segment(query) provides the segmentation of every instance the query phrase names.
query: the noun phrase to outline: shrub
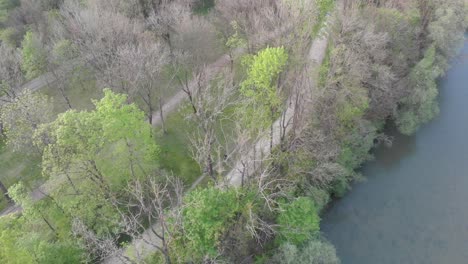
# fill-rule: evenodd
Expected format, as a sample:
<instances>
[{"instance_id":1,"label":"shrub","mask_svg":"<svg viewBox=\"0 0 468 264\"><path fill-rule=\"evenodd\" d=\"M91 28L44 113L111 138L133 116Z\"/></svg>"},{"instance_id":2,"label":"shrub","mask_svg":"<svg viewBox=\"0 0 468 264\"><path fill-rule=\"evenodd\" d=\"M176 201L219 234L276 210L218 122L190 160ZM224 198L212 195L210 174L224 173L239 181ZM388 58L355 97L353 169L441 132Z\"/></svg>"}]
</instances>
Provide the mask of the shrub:
<instances>
[{"instance_id":1,"label":"shrub","mask_svg":"<svg viewBox=\"0 0 468 264\"><path fill-rule=\"evenodd\" d=\"M37 37L33 32L29 31L26 34L22 42L22 55L23 59L22 64L22 68L25 73L27 79L32 79L37 77L45 72L47 64L47 58L46 53L42 46L42 45Z\"/></svg>"},{"instance_id":2,"label":"shrub","mask_svg":"<svg viewBox=\"0 0 468 264\"><path fill-rule=\"evenodd\" d=\"M336 254L334 246L327 242L317 239L312 239L305 244L303 248L299 249L297 246L287 243L282 245L273 256L268 263L275 264L336 264L340 263L340 261Z\"/></svg>"},{"instance_id":3,"label":"shrub","mask_svg":"<svg viewBox=\"0 0 468 264\"><path fill-rule=\"evenodd\" d=\"M284 240L297 245L302 243L311 237L317 234L319 230L319 223L320 221L315 204L312 200L306 197L300 197L290 203L283 203L281 206L282 212L277 216L277 221L280 226L278 240L281 244Z\"/></svg>"}]
</instances>

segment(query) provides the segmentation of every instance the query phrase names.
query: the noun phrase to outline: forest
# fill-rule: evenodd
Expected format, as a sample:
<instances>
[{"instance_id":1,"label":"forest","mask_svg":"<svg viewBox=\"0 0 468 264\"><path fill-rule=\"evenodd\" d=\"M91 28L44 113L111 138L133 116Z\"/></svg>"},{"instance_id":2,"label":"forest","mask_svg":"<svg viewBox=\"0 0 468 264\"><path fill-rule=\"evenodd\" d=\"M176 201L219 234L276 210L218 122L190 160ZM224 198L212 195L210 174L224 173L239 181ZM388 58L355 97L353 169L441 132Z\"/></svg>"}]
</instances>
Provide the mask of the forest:
<instances>
[{"instance_id":1,"label":"forest","mask_svg":"<svg viewBox=\"0 0 468 264\"><path fill-rule=\"evenodd\" d=\"M298 263L327 264L340 263L334 247L320 232L320 218L329 203L348 192L352 183L363 179L358 168L372 157L372 149L381 144L391 144L392 139L383 128L391 122L404 134L409 135L438 115L438 79L444 75L462 42L468 25L468 2L464 0L33 0L0 0L0 263L58 263Z\"/></svg>"}]
</instances>

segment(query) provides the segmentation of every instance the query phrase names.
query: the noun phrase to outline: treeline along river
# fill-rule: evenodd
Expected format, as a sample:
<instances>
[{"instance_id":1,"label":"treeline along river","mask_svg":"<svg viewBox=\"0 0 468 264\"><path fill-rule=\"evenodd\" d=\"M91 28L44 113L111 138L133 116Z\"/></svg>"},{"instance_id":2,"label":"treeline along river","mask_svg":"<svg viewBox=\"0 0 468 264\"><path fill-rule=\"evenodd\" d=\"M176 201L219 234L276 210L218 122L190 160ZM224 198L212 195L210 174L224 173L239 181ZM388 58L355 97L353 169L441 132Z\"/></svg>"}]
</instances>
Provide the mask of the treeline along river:
<instances>
[{"instance_id":1,"label":"treeline along river","mask_svg":"<svg viewBox=\"0 0 468 264\"><path fill-rule=\"evenodd\" d=\"M352 190L343 198L334 202L322 218L322 229L325 235L336 247L343 264L376 264L397 263L412 264L446 263L455 264L468 263L468 43L465 37L465 44L458 57L452 63L452 67L439 83L440 116L422 128L413 136L409 137L394 133L394 143L391 148L383 146L375 150L375 160L365 165L362 170L367 180L354 185Z\"/></svg>"}]
</instances>

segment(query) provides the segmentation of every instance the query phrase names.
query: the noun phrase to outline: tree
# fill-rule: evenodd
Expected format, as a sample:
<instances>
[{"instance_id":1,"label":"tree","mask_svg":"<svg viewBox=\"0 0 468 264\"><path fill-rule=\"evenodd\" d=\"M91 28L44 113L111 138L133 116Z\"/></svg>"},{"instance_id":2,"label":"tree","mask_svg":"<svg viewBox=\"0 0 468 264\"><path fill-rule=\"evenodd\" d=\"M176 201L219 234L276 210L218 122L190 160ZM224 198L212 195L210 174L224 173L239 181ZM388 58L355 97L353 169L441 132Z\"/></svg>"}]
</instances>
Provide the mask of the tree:
<instances>
[{"instance_id":1,"label":"tree","mask_svg":"<svg viewBox=\"0 0 468 264\"><path fill-rule=\"evenodd\" d=\"M106 88L104 98L99 101L93 101L96 107L95 111L86 111L78 112L74 110L70 110L62 114L54 121L48 124L42 125L35 135L36 144L43 150L43 173L55 187L52 194L65 211L81 219L87 226L91 226L97 234L114 233L118 228L118 213L113 206L119 193L129 180L145 176L152 172L156 167L158 148L151 134L151 128L145 119L144 113L133 104L126 104L127 98L124 94L116 94ZM65 195L70 192L74 195Z\"/></svg>"},{"instance_id":2,"label":"tree","mask_svg":"<svg viewBox=\"0 0 468 264\"><path fill-rule=\"evenodd\" d=\"M0 104L4 102L8 102L12 100L16 95L19 91L24 80L23 75L21 71L21 55L18 51L3 44L0 44L0 56L3 60L0 60Z\"/></svg>"},{"instance_id":3,"label":"tree","mask_svg":"<svg viewBox=\"0 0 468 264\"><path fill-rule=\"evenodd\" d=\"M26 248L22 247L18 247L18 243L22 236L22 230L24 227L24 221L19 220L18 216L13 215L0 218L0 258L6 263L34 263L34 258Z\"/></svg>"},{"instance_id":4,"label":"tree","mask_svg":"<svg viewBox=\"0 0 468 264\"><path fill-rule=\"evenodd\" d=\"M100 80L113 89L119 89L128 94L121 85L122 78L116 78L114 77L121 72L115 74L110 66L115 63L118 50L127 45L137 43L140 35L144 32L144 26L142 22L137 20L126 17L122 14L115 12L106 8L101 8L96 4L85 7L73 2L68 2L61 9L61 14L64 19L64 26L65 32L63 38L69 39L79 53L81 58L87 62L95 71Z\"/></svg>"},{"instance_id":5,"label":"tree","mask_svg":"<svg viewBox=\"0 0 468 264\"><path fill-rule=\"evenodd\" d=\"M465 30L464 6L466 6L466 2L455 0L451 0L449 1L436 1L433 16L428 26L429 38L434 44L436 49L436 64L444 71L448 68L449 61L454 57L459 47L461 47L463 42L463 34Z\"/></svg>"},{"instance_id":6,"label":"tree","mask_svg":"<svg viewBox=\"0 0 468 264\"><path fill-rule=\"evenodd\" d=\"M47 233L42 225L35 219L28 219L19 215L10 215L0 218L0 258L3 263L23 263L27 264L38 263L50 263L57 264L65 262L68 263L79 263L82 259L82 251L74 241L63 238L59 239Z\"/></svg>"},{"instance_id":7,"label":"tree","mask_svg":"<svg viewBox=\"0 0 468 264\"><path fill-rule=\"evenodd\" d=\"M53 113L53 105L48 97L39 93L34 93L28 90L21 92L9 102L5 103L1 108L0 117L0 122L3 126L7 144L13 147L14 150L30 154L38 151L34 146L32 138L36 130L40 125L51 121Z\"/></svg>"},{"instance_id":8,"label":"tree","mask_svg":"<svg viewBox=\"0 0 468 264\"><path fill-rule=\"evenodd\" d=\"M190 136L190 140L192 144L192 155L199 164L203 172L210 176L216 183L217 179L216 166L220 171L224 162L231 156L231 152L229 148L222 143L228 139L229 135L224 135L223 123L224 119L228 119L226 111L229 107L234 107L237 103L235 97L235 87L232 80L233 76L228 73L220 74L212 80L206 80L205 70L195 77L197 81L193 87L184 87L183 90L186 93L193 110L188 116L194 123L198 130L192 132Z\"/></svg>"},{"instance_id":9,"label":"tree","mask_svg":"<svg viewBox=\"0 0 468 264\"><path fill-rule=\"evenodd\" d=\"M148 18L148 20L152 30L157 34L169 48L171 55L174 49L174 36L178 34L177 29L180 25L186 22L191 20L190 16L191 14L189 6L191 1L179 1L166 1L160 2L156 8L154 8L152 14Z\"/></svg>"},{"instance_id":10,"label":"tree","mask_svg":"<svg viewBox=\"0 0 468 264\"><path fill-rule=\"evenodd\" d=\"M180 258L179 262L190 261L199 262L206 258L210 258L215 257L218 253L217 245L223 233L235 219L236 215L242 211L242 194L235 189L231 188L224 190L211 186L203 189L196 189L188 193L184 199L184 205L182 211L182 226L179 231L175 235L177 251L176 254Z\"/></svg>"},{"instance_id":11,"label":"tree","mask_svg":"<svg viewBox=\"0 0 468 264\"><path fill-rule=\"evenodd\" d=\"M152 124L157 107L158 107L163 129L165 132L165 123L163 109L163 99L164 91L171 86L172 82L169 80L167 86L163 86L162 81L157 81L162 79L163 70L169 63L168 52L161 44L156 42L150 35L146 38L142 38L139 43L125 45L117 49L115 61L111 65L109 71L115 75L115 79L119 80L120 85L124 91L128 92L130 97L135 101L142 102L149 123Z\"/></svg>"},{"instance_id":12,"label":"tree","mask_svg":"<svg viewBox=\"0 0 468 264\"><path fill-rule=\"evenodd\" d=\"M72 77L72 73L74 72L74 69L70 69L79 66L74 62L78 60L77 59L78 53L76 48L69 40L63 39L55 43L50 55L50 60L51 62L49 72L51 72L55 78L54 85L55 83L60 91L60 93L67 105L69 109L72 109L72 105L69 97L66 91Z\"/></svg>"},{"instance_id":13,"label":"tree","mask_svg":"<svg viewBox=\"0 0 468 264\"><path fill-rule=\"evenodd\" d=\"M289 203L279 204L282 210L277 217L277 221L280 226L279 233L279 241L287 241L293 244L298 245L315 236L319 230L319 222L320 220L313 202L310 198L304 197L300 197Z\"/></svg>"},{"instance_id":14,"label":"tree","mask_svg":"<svg viewBox=\"0 0 468 264\"><path fill-rule=\"evenodd\" d=\"M281 47L277 48L267 48L261 51L256 55L245 59L244 64L247 69L247 77L240 85L240 93L247 99L246 108L241 115L247 118L247 125L257 132L262 130L265 126L270 126L270 148L273 148L273 123L282 111L282 101L280 81L280 74L284 69L288 60L288 56L284 48Z\"/></svg>"},{"instance_id":15,"label":"tree","mask_svg":"<svg viewBox=\"0 0 468 264\"><path fill-rule=\"evenodd\" d=\"M304 32L300 32L303 27L311 27L315 20L317 14L315 0L297 1L256 0L258 1L242 0L233 1L229 0L216 0L215 10L220 13L224 25L228 25L233 22L237 23L239 31L247 41L249 51L253 52L268 43L275 45L284 45L288 46L298 40L300 36Z\"/></svg>"},{"instance_id":16,"label":"tree","mask_svg":"<svg viewBox=\"0 0 468 264\"><path fill-rule=\"evenodd\" d=\"M120 199L114 205L121 218L121 226L123 227L120 235L125 235L130 237L132 241L141 240L155 248L164 256L164 261L168 264L172 263L171 258L172 253L170 245L172 238L172 233L178 224L179 206L181 205L183 192L183 186L180 180L171 176L164 177L161 179L149 176L144 178L131 180L123 191L126 194ZM73 224L73 231L75 235L84 239L86 249L93 256L103 260L110 257L116 257L126 262L135 263L142 263L144 257L138 245L132 246L128 246L128 250L134 250L134 259L127 256L125 256L125 252L118 248L120 236L103 238L91 230L80 219L76 218Z\"/></svg>"},{"instance_id":17,"label":"tree","mask_svg":"<svg viewBox=\"0 0 468 264\"><path fill-rule=\"evenodd\" d=\"M47 56L45 51L40 41L36 35L32 31L28 31L25 36L22 42L22 68L25 73L26 78L30 80L35 78L44 73L47 66Z\"/></svg>"},{"instance_id":18,"label":"tree","mask_svg":"<svg viewBox=\"0 0 468 264\"><path fill-rule=\"evenodd\" d=\"M398 110L396 122L401 132L408 135L414 133L420 125L429 121L437 115L439 111L437 100L438 93L436 79L441 74L434 70L438 67L435 64L436 48L433 46L427 50L424 58L415 66L410 75L410 83L413 88L410 95L402 100L402 107Z\"/></svg>"}]
</instances>

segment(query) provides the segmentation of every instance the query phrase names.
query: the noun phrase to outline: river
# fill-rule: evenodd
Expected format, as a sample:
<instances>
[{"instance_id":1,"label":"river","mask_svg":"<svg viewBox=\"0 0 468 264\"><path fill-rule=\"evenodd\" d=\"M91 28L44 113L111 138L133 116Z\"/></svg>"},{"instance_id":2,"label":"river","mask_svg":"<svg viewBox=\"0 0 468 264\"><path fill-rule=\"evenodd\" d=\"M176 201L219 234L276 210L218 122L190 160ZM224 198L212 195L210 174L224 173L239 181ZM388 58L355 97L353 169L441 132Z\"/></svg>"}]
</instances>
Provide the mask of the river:
<instances>
[{"instance_id":1,"label":"river","mask_svg":"<svg viewBox=\"0 0 468 264\"><path fill-rule=\"evenodd\" d=\"M366 177L365 181L353 185L352 189L345 197L334 202L323 216L321 227L325 237L336 246L338 254L343 264L415 264L456 264L468 263L468 43L465 38L465 44L458 58L452 63L452 67L439 83L440 114L435 120L424 126L413 136L409 137L396 134L393 146L389 148L383 146L375 150L375 160L362 167L362 172Z\"/></svg>"}]
</instances>

